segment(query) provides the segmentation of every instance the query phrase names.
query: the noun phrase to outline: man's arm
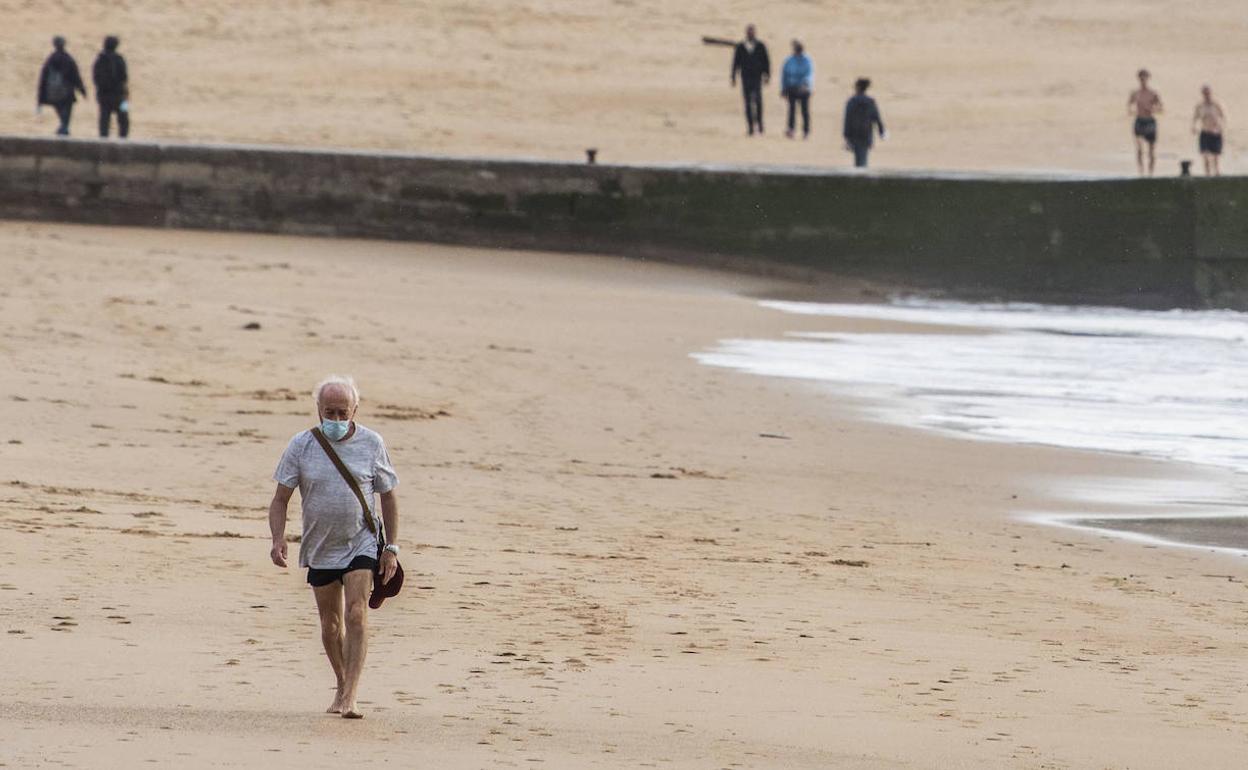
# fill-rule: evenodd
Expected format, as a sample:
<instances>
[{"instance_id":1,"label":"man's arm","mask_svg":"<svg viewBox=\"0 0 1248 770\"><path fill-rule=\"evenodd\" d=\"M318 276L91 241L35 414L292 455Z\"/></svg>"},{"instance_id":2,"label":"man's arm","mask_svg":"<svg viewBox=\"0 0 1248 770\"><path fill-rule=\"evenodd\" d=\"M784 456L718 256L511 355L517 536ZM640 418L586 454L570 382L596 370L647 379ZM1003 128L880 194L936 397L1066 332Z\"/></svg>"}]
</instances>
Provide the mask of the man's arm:
<instances>
[{"instance_id":1,"label":"man's arm","mask_svg":"<svg viewBox=\"0 0 1248 770\"><path fill-rule=\"evenodd\" d=\"M269 521L272 539L271 558L274 564L280 567L287 567L287 544L285 538L285 529L287 518L288 503L295 489L278 483L276 487L275 493L269 507Z\"/></svg>"},{"instance_id":2,"label":"man's arm","mask_svg":"<svg viewBox=\"0 0 1248 770\"><path fill-rule=\"evenodd\" d=\"M730 85L735 86L738 71L741 67L743 63L743 47L738 43L734 48L734 52L730 74Z\"/></svg>"},{"instance_id":3,"label":"man's arm","mask_svg":"<svg viewBox=\"0 0 1248 770\"><path fill-rule=\"evenodd\" d=\"M387 543L397 543L398 535L398 508L397 495L394 489L380 494L382 517ZM394 553L387 551L382 554L381 566L383 575L383 584L389 582L395 573L397 566L397 557Z\"/></svg>"},{"instance_id":4,"label":"man's arm","mask_svg":"<svg viewBox=\"0 0 1248 770\"><path fill-rule=\"evenodd\" d=\"M1135 115L1136 98L1136 92L1132 91L1128 97L1126 107L1128 116L1132 116Z\"/></svg>"},{"instance_id":5,"label":"man's arm","mask_svg":"<svg viewBox=\"0 0 1248 770\"><path fill-rule=\"evenodd\" d=\"M762 82L764 85L770 83L771 73L771 63L766 46L761 41L757 44L760 46L763 63Z\"/></svg>"},{"instance_id":6,"label":"man's arm","mask_svg":"<svg viewBox=\"0 0 1248 770\"><path fill-rule=\"evenodd\" d=\"M872 105L872 121L878 129L880 137L883 138L886 134L885 128L877 104L873 102Z\"/></svg>"}]
</instances>

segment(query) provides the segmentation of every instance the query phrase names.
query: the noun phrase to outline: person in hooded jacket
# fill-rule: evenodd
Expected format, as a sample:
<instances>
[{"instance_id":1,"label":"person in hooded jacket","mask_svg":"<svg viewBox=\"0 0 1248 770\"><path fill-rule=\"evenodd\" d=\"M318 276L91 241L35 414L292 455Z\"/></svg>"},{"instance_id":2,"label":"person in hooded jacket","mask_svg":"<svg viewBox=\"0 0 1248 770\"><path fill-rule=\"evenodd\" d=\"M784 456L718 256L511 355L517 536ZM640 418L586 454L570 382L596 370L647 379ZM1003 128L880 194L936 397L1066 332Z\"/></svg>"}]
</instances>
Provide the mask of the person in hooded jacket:
<instances>
[{"instance_id":1,"label":"person in hooded jacket","mask_svg":"<svg viewBox=\"0 0 1248 770\"><path fill-rule=\"evenodd\" d=\"M76 62L66 50L66 39L58 34L52 40L54 50L45 61L41 70L37 91L37 112L44 105L50 105L56 110L59 120L59 124L56 135L68 136L73 106L76 101L75 92L80 92L85 99L87 93Z\"/></svg>"},{"instance_id":2,"label":"person in hooded jacket","mask_svg":"<svg viewBox=\"0 0 1248 770\"><path fill-rule=\"evenodd\" d=\"M99 109L99 136L106 139L109 135L112 114L116 113L119 138L127 138L129 131L128 74L125 59L117 51L120 39L116 36L110 35L104 38L103 47L93 64L93 78Z\"/></svg>"}]
</instances>

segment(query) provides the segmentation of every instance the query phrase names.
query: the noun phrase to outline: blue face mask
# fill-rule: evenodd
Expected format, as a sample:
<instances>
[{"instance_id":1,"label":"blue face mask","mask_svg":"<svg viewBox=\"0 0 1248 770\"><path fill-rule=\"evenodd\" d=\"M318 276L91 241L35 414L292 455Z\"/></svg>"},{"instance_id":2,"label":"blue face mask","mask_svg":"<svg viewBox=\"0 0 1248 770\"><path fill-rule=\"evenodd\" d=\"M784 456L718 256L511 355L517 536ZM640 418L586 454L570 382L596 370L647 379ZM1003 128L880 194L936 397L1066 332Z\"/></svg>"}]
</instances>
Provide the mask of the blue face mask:
<instances>
[{"instance_id":1,"label":"blue face mask","mask_svg":"<svg viewBox=\"0 0 1248 770\"><path fill-rule=\"evenodd\" d=\"M321 424L321 430L324 435L332 441L337 441L345 437L349 430L350 420L345 420L339 421L324 419Z\"/></svg>"}]
</instances>

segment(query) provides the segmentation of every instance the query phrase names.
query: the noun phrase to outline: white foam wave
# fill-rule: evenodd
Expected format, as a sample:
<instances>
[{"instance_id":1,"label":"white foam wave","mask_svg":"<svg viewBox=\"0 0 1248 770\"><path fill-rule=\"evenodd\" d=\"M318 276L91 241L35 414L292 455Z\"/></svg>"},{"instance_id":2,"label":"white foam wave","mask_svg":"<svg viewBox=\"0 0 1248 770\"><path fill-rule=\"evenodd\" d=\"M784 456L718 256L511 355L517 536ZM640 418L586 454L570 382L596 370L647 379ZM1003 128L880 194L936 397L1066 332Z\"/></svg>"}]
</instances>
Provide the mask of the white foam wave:
<instances>
[{"instance_id":1,"label":"white foam wave","mask_svg":"<svg viewBox=\"0 0 1248 770\"><path fill-rule=\"evenodd\" d=\"M1242 418L1248 399L1248 315L1226 311L1183 311L1149 312L1107 308L1076 308L1015 304L977 305L962 303L909 302L891 305L837 305L764 301L767 307L804 315L822 315L985 329L987 334L794 333L781 340L732 339L694 357L704 363L767 375L826 381L861 395L876 397L881 416L898 422L985 438L1144 455L1248 471L1248 421Z\"/></svg>"},{"instance_id":2,"label":"white foam wave","mask_svg":"<svg viewBox=\"0 0 1248 770\"><path fill-rule=\"evenodd\" d=\"M863 305L772 301L760 302L763 306L799 315L816 315L980 328L991 330L1021 330L1073 335L1179 337L1192 337L1205 339L1248 340L1248 316L1234 311L1196 311L1179 309L1164 311L1135 311L1118 308L1042 305L1022 303L977 304L920 300L902 300L893 304Z\"/></svg>"}]
</instances>

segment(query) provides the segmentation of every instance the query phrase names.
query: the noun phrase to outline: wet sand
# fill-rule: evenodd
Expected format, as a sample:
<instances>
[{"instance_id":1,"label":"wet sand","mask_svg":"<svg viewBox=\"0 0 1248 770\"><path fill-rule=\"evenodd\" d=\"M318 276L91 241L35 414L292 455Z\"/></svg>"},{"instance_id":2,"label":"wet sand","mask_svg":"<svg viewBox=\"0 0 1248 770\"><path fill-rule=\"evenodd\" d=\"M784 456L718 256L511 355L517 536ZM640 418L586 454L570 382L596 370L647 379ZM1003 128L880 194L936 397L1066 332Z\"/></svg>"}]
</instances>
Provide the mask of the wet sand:
<instances>
[{"instance_id":1,"label":"wet sand","mask_svg":"<svg viewBox=\"0 0 1248 770\"><path fill-rule=\"evenodd\" d=\"M236 0L131 0L125 3L79 2L64 5L0 0L8 41L0 69L0 133L52 134L56 124L50 110L34 119L35 82L52 34L65 34L82 68L89 70L104 34L119 34L131 67L134 136L150 139L379 148L423 153L554 158L581 162L586 148L599 148L599 162L712 162L851 166L839 137L843 106L857 76L870 76L891 136L871 157L878 168L1073 171L1135 174L1134 146L1125 104L1139 67L1150 68L1167 111L1160 117L1159 174L1177 175L1181 158L1199 160L1189 122L1203 82L1210 82L1230 114L1224 172L1244 171L1238 115L1248 114L1248 84L1240 66L1248 19L1241 0L1207 0L1193 14L1174 2L1015 2L890 0L859 5L785 1L761 6L741 0L689 0L678 5L647 0L422 1L380 4L367 0L243 3ZM729 87L730 49L702 46L701 35L736 38L752 20L769 46L777 73L792 37L802 37L816 65L811 140L785 140L778 82L765 89L766 137L746 138L740 90ZM74 135L93 136L97 109L89 102L76 110Z\"/></svg>"},{"instance_id":2,"label":"wet sand","mask_svg":"<svg viewBox=\"0 0 1248 770\"><path fill-rule=\"evenodd\" d=\"M855 403L811 383L761 378L698 365L689 356L725 338L836 330L837 320L787 316L740 297L777 289L753 279L625 260L389 243L0 223L0 350L3 354L0 517L0 763L124 769L138 765L299 768L378 762L446 767L1239 767L1248 723L1245 560L1203 551L1165 548L1030 524L1011 512L1046 509L1095 516L1095 509L1062 504L1052 493L1104 477L1167 478L1180 470L1143 460L949 439L859 420ZM384 434L399 472L407 587L370 618L373 640L361 690L362 722L324 715L334 684L320 649L312 600L300 573L270 565L265 517L273 467L288 438L313 420L307 389L329 371L353 372L364 393L359 420Z\"/></svg>"},{"instance_id":3,"label":"wet sand","mask_svg":"<svg viewBox=\"0 0 1248 770\"><path fill-rule=\"evenodd\" d=\"M1231 549L1248 552L1248 515L1210 517L1153 517L1104 519L1091 517L1071 520L1073 524L1127 534L1150 540L1204 547Z\"/></svg>"}]
</instances>

